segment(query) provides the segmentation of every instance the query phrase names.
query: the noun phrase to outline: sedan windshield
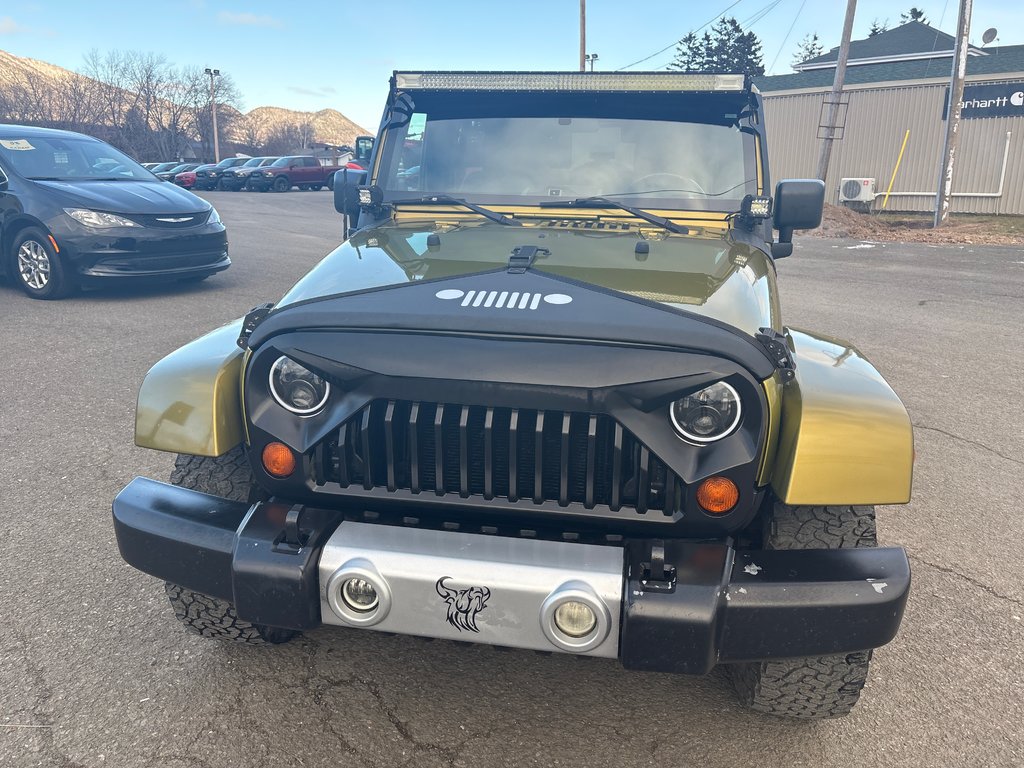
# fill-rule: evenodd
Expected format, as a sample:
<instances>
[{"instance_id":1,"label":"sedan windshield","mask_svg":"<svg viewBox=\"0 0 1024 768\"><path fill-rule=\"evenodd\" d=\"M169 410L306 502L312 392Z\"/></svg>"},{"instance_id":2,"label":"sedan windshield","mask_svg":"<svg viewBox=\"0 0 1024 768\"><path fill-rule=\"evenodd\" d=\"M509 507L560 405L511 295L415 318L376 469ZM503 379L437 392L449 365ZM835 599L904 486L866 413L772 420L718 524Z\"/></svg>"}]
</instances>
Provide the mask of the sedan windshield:
<instances>
[{"instance_id":1,"label":"sedan windshield","mask_svg":"<svg viewBox=\"0 0 1024 768\"><path fill-rule=\"evenodd\" d=\"M21 139L0 139L0 155L21 175L29 179L84 180L93 179L154 181L152 173L124 154L105 143L83 137L33 136Z\"/></svg>"},{"instance_id":2,"label":"sedan windshield","mask_svg":"<svg viewBox=\"0 0 1024 768\"><path fill-rule=\"evenodd\" d=\"M735 211L745 194L757 194L758 176L753 132L742 127L742 104L659 94L660 102L639 96L599 111L591 104L565 99L547 104L535 97L517 106L515 96L504 94L505 103L451 104L445 96L419 93L410 113L399 115L387 136L382 176L377 181L388 199L407 199L418 196L445 195L480 202L525 204L595 196L620 197L633 206Z\"/></svg>"}]
</instances>

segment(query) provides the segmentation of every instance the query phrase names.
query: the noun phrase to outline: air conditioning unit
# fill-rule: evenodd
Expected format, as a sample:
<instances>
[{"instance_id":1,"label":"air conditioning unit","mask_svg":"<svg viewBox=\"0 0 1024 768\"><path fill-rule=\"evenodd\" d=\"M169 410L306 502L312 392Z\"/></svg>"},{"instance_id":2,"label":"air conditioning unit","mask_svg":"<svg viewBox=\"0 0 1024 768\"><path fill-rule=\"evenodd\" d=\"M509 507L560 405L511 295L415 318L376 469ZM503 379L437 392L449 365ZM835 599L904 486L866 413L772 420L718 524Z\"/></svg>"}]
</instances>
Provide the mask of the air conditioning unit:
<instances>
[{"instance_id":1,"label":"air conditioning unit","mask_svg":"<svg viewBox=\"0 0 1024 768\"><path fill-rule=\"evenodd\" d=\"M873 178L845 178L841 180L839 202L853 202L870 203L876 198L875 186L876 180Z\"/></svg>"}]
</instances>

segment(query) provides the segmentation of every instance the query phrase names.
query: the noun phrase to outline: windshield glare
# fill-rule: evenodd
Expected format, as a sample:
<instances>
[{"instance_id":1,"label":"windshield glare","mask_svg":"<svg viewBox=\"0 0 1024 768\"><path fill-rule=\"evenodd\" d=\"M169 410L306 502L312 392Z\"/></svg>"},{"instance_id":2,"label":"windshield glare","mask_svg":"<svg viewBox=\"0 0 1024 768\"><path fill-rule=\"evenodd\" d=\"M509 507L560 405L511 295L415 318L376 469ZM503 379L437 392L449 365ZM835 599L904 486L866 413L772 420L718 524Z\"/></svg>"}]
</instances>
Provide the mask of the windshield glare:
<instances>
[{"instance_id":1,"label":"windshield glare","mask_svg":"<svg viewBox=\"0 0 1024 768\"><path fill-rule=\"evenodd\" d=\"M121 152L102 142L85 138L32 136L26 139L0 139L0 155L21 175L30 179L86 180L93 179L154 180L153 174Z\"/></svg>"},{"instance_id":2,"label":"windshield glare","mask_svg":"<svg viewBox=\"0 0 1024 768\"><path fill-rule=\"evenodd\" d=\"M383 178L377 181L391 199L445 194L481 202L537 202L593 196L622 196L622 202L644 206L735 211L745 194L756 194L757 179L752 136L733 125L646 119L591 117L502 117L435 119L424 113L413 113L406 125L389 133Z\"/></svg>"}]
</instances>

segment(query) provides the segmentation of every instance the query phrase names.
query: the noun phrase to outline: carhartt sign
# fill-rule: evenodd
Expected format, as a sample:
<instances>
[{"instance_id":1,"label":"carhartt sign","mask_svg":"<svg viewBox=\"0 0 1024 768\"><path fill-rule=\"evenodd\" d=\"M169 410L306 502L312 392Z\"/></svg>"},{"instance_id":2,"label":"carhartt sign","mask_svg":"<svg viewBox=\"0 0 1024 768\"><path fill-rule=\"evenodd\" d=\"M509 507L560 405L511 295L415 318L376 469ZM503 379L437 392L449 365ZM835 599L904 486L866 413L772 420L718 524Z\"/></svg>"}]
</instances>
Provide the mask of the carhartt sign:
<instances>
[{"instance_id":1,"label":"carhartt sign","mask_svg":"<svg viewBox=\"0 0 1024 768\"><path fill-rule=\"evenodd\" d=\"M1006 83L965 86L961 117L965 119L988 118L1010 116L1024 116L1024 82L1012 82ZM949 90L947 86L943 103L947 106L949 98ZM943 120L947 118L947 107L944 105Z\"/></svg>"}]
</instances>

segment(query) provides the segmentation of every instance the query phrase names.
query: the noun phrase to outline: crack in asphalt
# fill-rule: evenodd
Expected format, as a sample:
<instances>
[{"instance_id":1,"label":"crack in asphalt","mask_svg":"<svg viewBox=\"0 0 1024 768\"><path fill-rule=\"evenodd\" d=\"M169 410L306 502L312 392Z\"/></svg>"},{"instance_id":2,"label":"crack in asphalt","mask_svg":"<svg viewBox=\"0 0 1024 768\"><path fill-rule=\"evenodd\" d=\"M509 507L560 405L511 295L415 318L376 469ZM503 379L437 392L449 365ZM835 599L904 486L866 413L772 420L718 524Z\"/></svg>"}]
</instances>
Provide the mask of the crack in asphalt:
<instances>
[{"instance_id":1,"label":"crack in asphalt","mask_svg":"<svg viewBox=\"0 0 1024 768\"><path fill-rule=\"evenodd\" d=\"M914 428L938 433L959 441L981 448L1006 460L1019 465L1024 466L1024 460L1009 456L981 442L960 436L942 429L914 423Z\"/></svg>"},{"instance_id":2,"label":"crack in asphalt","mask_svg":"<svg viewBox=\"0 0 1024 768\"><path fill-rule=\"evenodd\" d=\"M1000 593L996 589L973 577L946 566L930 561L904 547L907 552L910 559L921 564L944 573L958 577L998 599L1009 602L1020 607L1024 607L1024 600Z\"/></svg>"}]
</instances>

